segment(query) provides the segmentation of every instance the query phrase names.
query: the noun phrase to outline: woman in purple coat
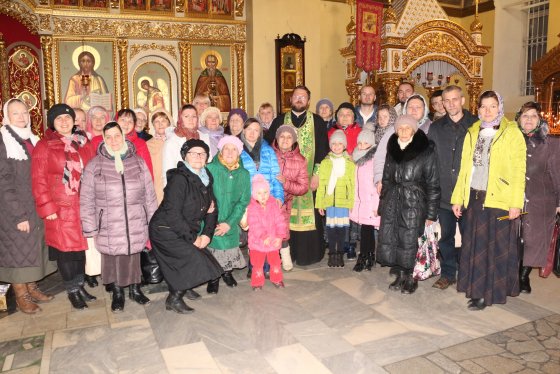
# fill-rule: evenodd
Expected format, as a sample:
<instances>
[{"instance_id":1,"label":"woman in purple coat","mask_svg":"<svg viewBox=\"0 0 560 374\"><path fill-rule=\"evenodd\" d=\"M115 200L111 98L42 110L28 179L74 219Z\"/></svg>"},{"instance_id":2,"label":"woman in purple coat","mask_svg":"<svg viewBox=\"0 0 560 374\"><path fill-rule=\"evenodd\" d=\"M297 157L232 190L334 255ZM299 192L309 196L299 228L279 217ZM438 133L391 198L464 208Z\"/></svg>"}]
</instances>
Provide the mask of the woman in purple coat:
<instances>
[{"instance_id":1,"label":"woman in purple coat","mask_svg":"<svg viewBox=\"0 0 560 374\"><path fill-rule=\"evenodd\" d=\"M96 247L101 254L101 274L104 284L110 284L113 293L111 308L114 313L124 310L124 287L129 286L129 298L142 305L150 301L142 292L140 288L141 275L140 260L140 253L145 247L148 240L148 224L157 207L157 201L151 175L145 162L136 152L134 145L124 137L122 130L116 122L109 122L103 129L104 142L99 145L96 157L90 161L83 174L80 199L82 226L85 237L94 237Z\"/></svg>"}]
</instances>

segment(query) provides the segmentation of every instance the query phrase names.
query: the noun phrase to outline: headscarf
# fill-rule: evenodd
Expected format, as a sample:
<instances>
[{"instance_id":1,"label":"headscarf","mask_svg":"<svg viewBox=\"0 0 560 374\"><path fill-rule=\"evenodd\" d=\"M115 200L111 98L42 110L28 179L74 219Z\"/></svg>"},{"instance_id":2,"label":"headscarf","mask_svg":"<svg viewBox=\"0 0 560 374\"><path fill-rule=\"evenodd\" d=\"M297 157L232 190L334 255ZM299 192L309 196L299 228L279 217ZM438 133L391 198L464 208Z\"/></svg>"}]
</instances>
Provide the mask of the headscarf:
<instances>
[{"instance_id":1,"label":"headscarf","mask_svg":"<svg viewBox=\"0 0 560 374\"><path fill-rule=\"evenodd\" d=\"M227 135L220 139L218 146L219 151L218 155L218 159L222 165L226 167L230 171L235 170L239 168L239 159L240 155L243 150L243 144L241 140L237 137L232 135ZM238 151L238 155L235 161L229 164L223 157L222 152L223 147L227 144L231 144L235 146Z\"/></svg>"},{"instance_id":2,"label":"headscarf","mask_svg":"<svg viewBox=\"0 0 560 374\"><path fill-rule=\"evenodd\" d=\"M195 139L200 139L200 135L198 130L199 128L199 124L197 121L195 124L195 128L193 129L188 129L184 126L182 118L182 115L181 115L183 111L181 111L175 128L174 131L177 136L181 138L186 138L186 140ZM192 110L192 108L187 108L183 110Z\"/></svg>"},{"instance_id":3,"label":"headscarf","mask_svg":"<svg viewBox=\"0 0 560 374\"><path fill-rule=\"evenodd\" d=\"M425 99L422 95L418 94L414 94L411 96L406 100L402 110L403 115L406 114L408 104L411 99L417 99L421 100L424 106L424 109L423 116L418 122L418 128L419 128L424 125L428 120L429 122L429 107Z\"/></svg>"},{"instance_id":4,"label":"headscarf","mask_svg":"<svg viewBox=\"0 0 560 374\"><path fill-rule=\"evenodd\" d=\"M481 129L489 128L493 128L495 126L499 126L501 120L504 116L504 104L503 99L499 93L495 91L486 91L481 94L481 96L485 94L487 92L494 92L498 99L499 108L498 114L496 118L490 122L486 122L482 120L481 115L479 112L478 116L481 121Z\"/></svg>"},{"instance_id":5,"label":"headscarf","mask_svg":"<svg viewBox=\"0 0 560 374\"><path fill-rule=\"evenodd\" d=\"M118 128L123 136L123 143L120 149L116 151L114 151L107 145L105 137L105 133L103 133L104 146L108 154L114 158L115 169L119 174L124 174L124 165L122 160L128 151L128 147L127 142L119 126Z\"/></svg>"},{"instance_id":6,"label":"headscarf","mask_svg":"<svg viewBox=\"0 0 560 374\"><path fill-rule=\"evenodd\" d=\"M387 130L394 126L398 115L395 109L391 106L387 104L383 104L379 106L378 111L385 109L389 112L389 121L387 125L383 129L379 124L379 115L377 118L377 123L374 128L375 138L375 144L379 144L381 140L385 134ZM368 124L365 124L363 129L367 129Z\"/></svg>"},{"instance_id":7,"label":"headscarf","mask_svg":"<svg viewBox=\"0 0 560 374\"><path fill-rule=\"evenodd\" d=\"M3 137L7 155L7 158L18 160L27 160L29 157L26 151L28 151L24 144L22 144L11 134L14 133L23 140L30 140L32 145L34 145L39 141L38 137L33 134L31 130L31 119L30 115L24 128L13 126L9 123L8 110L8 105L14 101L17 101L23 104L27 109L27 105L21 100L16 98L12 98L5 103L3 107L3 117L2 124L4 125L0 130Z\"/></svg>"}]
</instances>

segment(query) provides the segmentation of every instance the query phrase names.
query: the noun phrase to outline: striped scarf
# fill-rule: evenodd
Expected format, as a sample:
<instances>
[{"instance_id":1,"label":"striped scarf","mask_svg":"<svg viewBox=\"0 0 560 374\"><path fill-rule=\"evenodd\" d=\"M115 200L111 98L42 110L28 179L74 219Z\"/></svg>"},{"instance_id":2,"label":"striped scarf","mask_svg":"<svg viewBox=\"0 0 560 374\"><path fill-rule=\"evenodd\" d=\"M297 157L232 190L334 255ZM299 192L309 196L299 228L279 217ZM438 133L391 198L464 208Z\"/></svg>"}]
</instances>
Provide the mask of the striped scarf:
<instances>
[{"instance_id":1,"label":"striped scarf","mask_svg":"<svg viewBox=\"0 0 560 374\"><path fill-rule=\"evenodd\" d=\"M87 138L81 134L75 133L68 137L63 136L59 139L64 143L64 152L66 160L62 177L62 182L65 187L65 191L67 195L73 195L78 194L79 190L83 167L82 164L78 149L86 144Z\"/></svg>"}]
</instances>

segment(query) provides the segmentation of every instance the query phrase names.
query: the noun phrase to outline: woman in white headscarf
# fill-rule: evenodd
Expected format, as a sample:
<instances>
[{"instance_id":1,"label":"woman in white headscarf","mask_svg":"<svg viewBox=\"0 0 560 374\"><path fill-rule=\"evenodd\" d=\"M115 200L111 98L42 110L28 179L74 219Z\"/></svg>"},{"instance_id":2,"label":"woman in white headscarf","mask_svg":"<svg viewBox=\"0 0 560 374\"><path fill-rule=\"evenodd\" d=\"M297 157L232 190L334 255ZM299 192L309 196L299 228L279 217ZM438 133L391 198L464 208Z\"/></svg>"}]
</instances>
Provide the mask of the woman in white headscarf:
<instances>
[{"instance_id":1,"label":"woman in white headscarf","mask_svg":"<svg viewBox=\"0 0 560 374\"><path fill-rule=\"evenodd\" d=\"M48 260L48 249L45 244L43 223L37 214L35 208L35 201L32 194L31 173L31 155L34 147L39 139L32 133L28 108L22 100L12 99L5 103L3 110L3 125L0 129L0 203L3 208L3 212L0 216L0 281L12 284L16 297L17 308L25 313L32 314L41 310L37 303L51 301L53 296L42 293L37 287L36 281L57 270L55 263Z\"/></svg>"},{"instance_id":2,"label":"woman in white headscarf","mask_svg":"<svg viewBox=\"0 0 560 374\"><path fill-rule=\"evenodd\" d=\"M403 107L403 113L411 116L417 121L418 129L423 131L427 135L431 124L431 120L429 118L429 107L425 99L422 95L418 94L412 94L406 101Z\"/></svg>"}]
</instances>

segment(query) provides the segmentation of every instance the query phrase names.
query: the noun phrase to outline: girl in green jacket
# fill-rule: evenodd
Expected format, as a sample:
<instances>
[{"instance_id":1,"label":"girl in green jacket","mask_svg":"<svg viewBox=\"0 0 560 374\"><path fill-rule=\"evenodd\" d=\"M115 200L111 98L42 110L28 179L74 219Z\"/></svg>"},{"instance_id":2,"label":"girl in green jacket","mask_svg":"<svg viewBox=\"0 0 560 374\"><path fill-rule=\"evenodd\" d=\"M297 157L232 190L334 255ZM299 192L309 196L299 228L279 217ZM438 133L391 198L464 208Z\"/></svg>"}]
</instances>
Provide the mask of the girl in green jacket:
<instances>
[{"instance_id":1,"label":"girl in green jacket","mask_svg":"<svg viewBox=\"0 0 560 374\"><path fill-rule=\"evenodd\" d=\"M328 267L344 267L343 254L344 244L349 226L349 210L353 207L354 201L354 185L355 165L345 151L347 144L346 136L342 130L336 130L329 139L329 143L331 151L321 163L319 167L319 185L316 195L316 207L321 215L326 215L326 225L329 247L329 254Z\"/></svg>"}]
</instances>

